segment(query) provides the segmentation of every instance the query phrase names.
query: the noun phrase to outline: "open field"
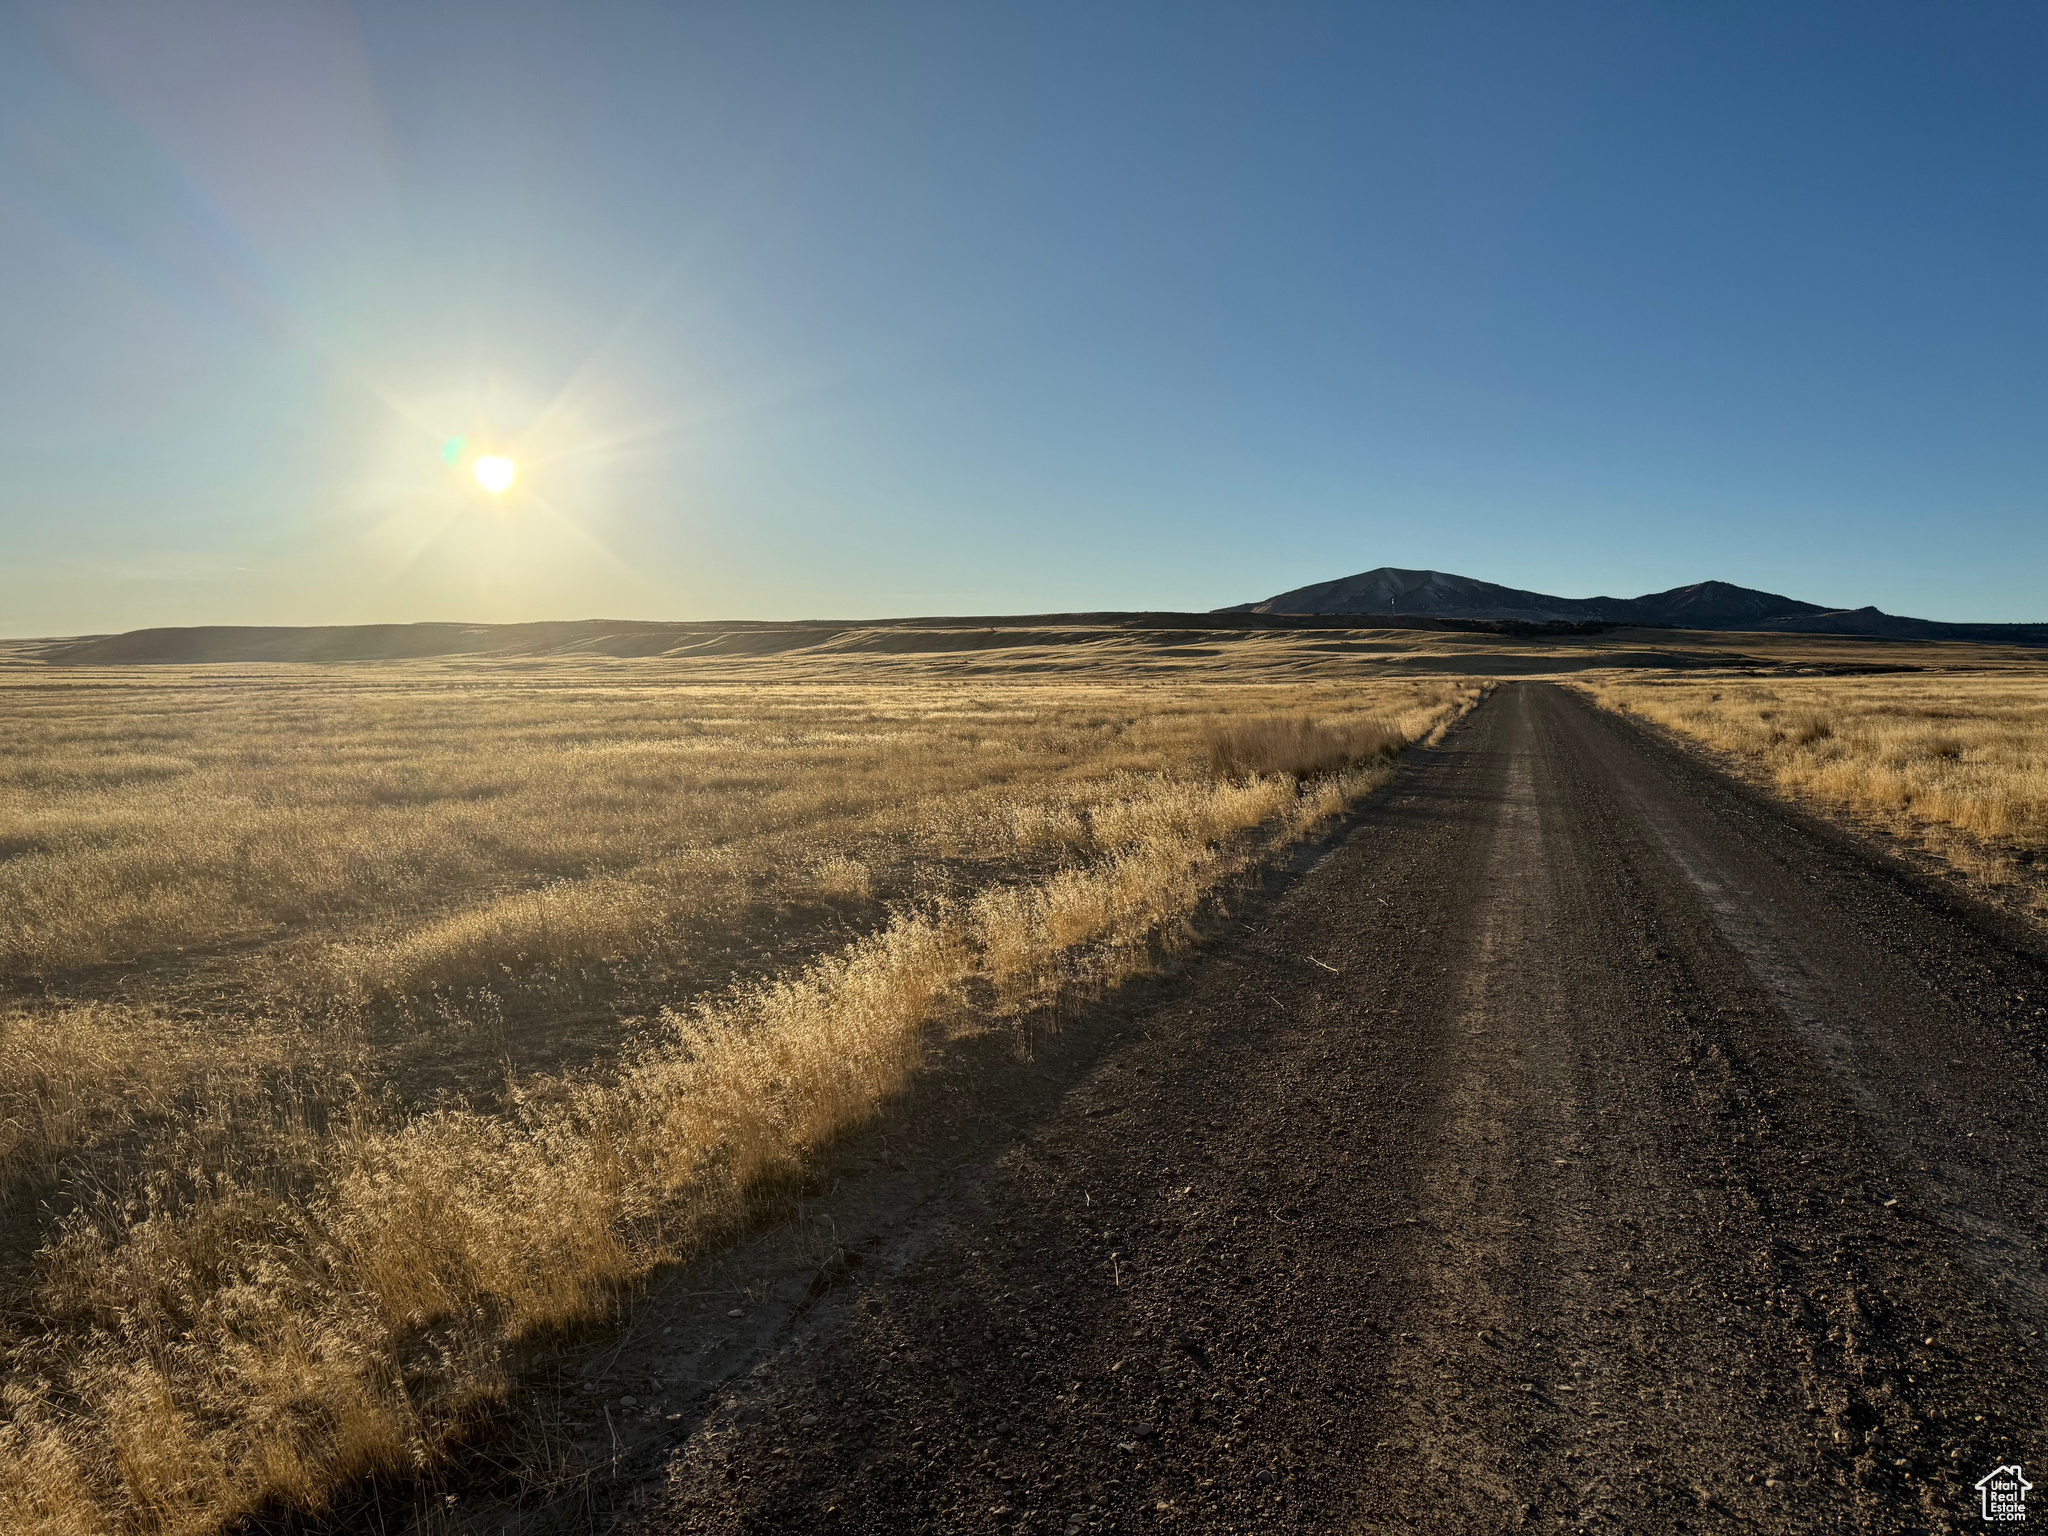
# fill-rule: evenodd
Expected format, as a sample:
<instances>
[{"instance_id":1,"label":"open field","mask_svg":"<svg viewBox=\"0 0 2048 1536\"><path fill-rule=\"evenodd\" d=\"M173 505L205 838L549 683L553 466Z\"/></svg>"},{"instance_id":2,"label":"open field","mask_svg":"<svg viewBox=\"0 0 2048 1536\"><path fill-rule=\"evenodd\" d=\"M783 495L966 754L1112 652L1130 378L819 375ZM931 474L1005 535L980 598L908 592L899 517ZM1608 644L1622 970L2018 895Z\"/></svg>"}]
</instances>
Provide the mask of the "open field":
<instances>
[{"instance_id":1,"label":"open field","mask_svg":"<svg viewBox=\"0 0 2048 1536\"><path fill-rule=\"evenodd\" d=\"M1204 659L1208 677L1019 669L962 681L903 658L864 678L768 657L722 673L667 662L85 669L16 664L0 678L0 1406L0 1529L202 1531L259 1507L312 1508L346 1479L416 1465L517 1379L521 1344L605 1315L654 1267L743 1229L800 1183L811 1155L891 1099L948 1032L1017 1028L1058 999L1100 992L1185 944L1205 903L1388 777L1390 754L1470 708L1481 690L1459 679L1319 678Z\"/></svg>"},{"instance_id":2,"label":"open field","mask_svg":"<svg viewBox=\"0 0 2048 1536\"><path fill-rule=\"evenodd\" d=\"M1108 626L969 630L874 628L805 639L789 627L686 657L465 656L357 664L55 665L19 644L0 663L0 1530L204 1532L252 1511L308 1510L364 1474L410 1471L506 1401L529 1356L623 1311L662 1266L711 1251L787 1207L821 1157L958 1044L1003 1039L1022 1058L1060 1010L1160 968L1240 882L1394 775L1392 754L1474 706L1490 673L1570 677L1611 707L1668 725L1823 809L1930 839L1959 868L2027 890L2042 835L2040 657L1986 647L1646 631L1536 638L1406 630L1142 631ZM1666 772L1548 707L1489 728L1478 756L1447 752L1346 856L1353 880L1398 846L1408 873L1376 894L1311 884L1370 944L1299 913L1260 995L1310 1007L1291 965L1362 1018L1392 1006L1379 957L1414 957L1416 993L1386 1025L1433 1039L1500 975L1485 936L1511 917L1534 1000L1486 1003L1498 1020L1576 1017L1591 973L1549 974L1549 924L1595 876L1561 823L1530 844L1528 762L1573 796L1586 772L1635 786ZM1437 1187L1419 1124L1391 1122L1388 1179L1331 1198L1364 1214ZM1093 1266L1094 1236L1047 1235L1048 1290ZM1487 1200L1445 1183L1433 1227L1491 1231ZM1431 1055L1392 1073L1339 1118L1406 1104ZM1517 1257L1476 1238L1469 1264L1416 1283L1418 1298ZM1245 1128L1249 1180L1299 1128ZM696 1368L638 1346L614 1359L672 1381ZM1638 873L1680 914L1685 882L1660 865ZM1484 879L1428 864L1445 838ZM1290 1208L1276 1190L1218 1212ZM1111 1138L1097 1197L1119 1199ZM1459 788L1465 761L1485 769L1478 801ZM1321 1179L1334 1146L1293 1159ZM1995 1215L1969 1195L1958 1232ZM1180 1105L1199 1130L1209 1088Z\"/></svg>"},{"instance_id":3,"label":"open field","mask_svg":"<svg viewBox=\"0 0 2048 1536\"><path fill-rule=\"evenodd\" d=\"M1784 794L1829 813L1912 839L1974 883L2000 893L2039 917L2048 912L2048 675L2011 672L1987 675L1893 675L1860 677L1636 678L1590 685L1599 702L1658 723L1722 753Z\"/></svg>"}]
</instances>

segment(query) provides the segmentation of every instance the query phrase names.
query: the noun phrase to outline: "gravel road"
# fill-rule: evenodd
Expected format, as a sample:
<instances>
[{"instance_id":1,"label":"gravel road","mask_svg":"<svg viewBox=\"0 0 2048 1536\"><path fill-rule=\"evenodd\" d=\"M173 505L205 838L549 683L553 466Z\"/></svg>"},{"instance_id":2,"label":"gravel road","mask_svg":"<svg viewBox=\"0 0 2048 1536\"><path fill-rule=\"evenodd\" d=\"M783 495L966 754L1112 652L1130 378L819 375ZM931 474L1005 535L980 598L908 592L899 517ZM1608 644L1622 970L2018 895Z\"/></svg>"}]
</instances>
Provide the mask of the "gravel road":
<instances>
[{"instance_id":1,"label":"gravel road","mask_svg":"<svg viewBox=\"0 0 2048 1536\"><path fill-rule=\"evenodd\" d=\"M904 1263L868 1265L838 1296L843 1318L803 1348L785 1350L691 1421L636 1524L644 1536L681 1532L1483 1531L1915 1531L1980 1527L1974 1483L2003 1462L2048 1472L2048 1138L2048 965L2026 940L1559 687L1509 684L1437 751L1416 753L1346 841L1165 987L1062 1100L973 1167Z\"/></svg>"}]
</instances>

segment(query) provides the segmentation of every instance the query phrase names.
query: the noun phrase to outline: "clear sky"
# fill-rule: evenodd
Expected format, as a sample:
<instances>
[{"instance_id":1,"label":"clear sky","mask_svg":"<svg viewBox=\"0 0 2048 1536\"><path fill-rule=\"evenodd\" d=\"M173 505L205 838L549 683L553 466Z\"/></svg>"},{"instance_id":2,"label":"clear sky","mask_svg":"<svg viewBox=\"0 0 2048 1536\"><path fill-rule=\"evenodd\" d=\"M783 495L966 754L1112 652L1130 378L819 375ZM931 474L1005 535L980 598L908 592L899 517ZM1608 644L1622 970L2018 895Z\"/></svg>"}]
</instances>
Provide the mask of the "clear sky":
<instances>
[{"instance_id":1,"label":"clear sky","mask_svg":"<svg viewBox=\"0 0 2048 1536\"><path fill-rule=\"evenodd\" d=\"M1431 567L1565 595L1632 594L1713 577L1829 603L1952 619L2048 620L2048 10L2031 3L1284 4L659 4L96 0L0 11L0 633L75 633L174 623L847 616L1217 606L1382 564ZM468 472L480 452L513 457L520 477L494 498Z\"/></svg>"}]
</instances>

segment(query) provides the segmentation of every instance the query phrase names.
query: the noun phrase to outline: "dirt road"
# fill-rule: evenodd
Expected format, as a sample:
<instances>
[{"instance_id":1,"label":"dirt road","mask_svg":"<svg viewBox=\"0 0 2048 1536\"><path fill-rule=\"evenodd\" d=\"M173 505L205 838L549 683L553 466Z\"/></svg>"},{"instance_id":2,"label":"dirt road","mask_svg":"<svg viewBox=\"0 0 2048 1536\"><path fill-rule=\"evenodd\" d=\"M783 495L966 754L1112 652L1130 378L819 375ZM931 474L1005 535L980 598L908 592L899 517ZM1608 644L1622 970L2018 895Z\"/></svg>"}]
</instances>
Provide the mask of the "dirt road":
<instances>
[{"instance_id":1,"label":"dirt road","mask_svg":"<svg viewBox=\"0 0 2048 1536\"><path fill-rule=\"evenodd\" d=\"M691 1423L640 1526L646 1532L1622 1530L1904 1531L1978 1527L1977 1480L2004 1462L2047 1473L2048 967L1920 887L1557 687L1512 685L1436 752L1418 754L1349 840L1147 1005L1137 1034L968 1179L909 1262L844 1289L844 1324L766 1367Z\"/></svg>"}]
</instances>

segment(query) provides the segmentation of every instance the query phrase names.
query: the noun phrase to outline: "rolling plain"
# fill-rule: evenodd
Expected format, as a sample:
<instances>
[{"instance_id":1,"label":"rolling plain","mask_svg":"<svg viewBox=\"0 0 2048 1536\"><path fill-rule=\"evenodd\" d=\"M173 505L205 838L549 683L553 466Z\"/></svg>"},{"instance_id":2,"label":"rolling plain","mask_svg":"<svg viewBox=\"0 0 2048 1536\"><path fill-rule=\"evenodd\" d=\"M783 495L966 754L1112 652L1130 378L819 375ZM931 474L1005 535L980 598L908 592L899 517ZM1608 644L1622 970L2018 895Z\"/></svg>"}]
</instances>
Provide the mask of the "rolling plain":
<instances>
[{"instance_id":1,"label":"rolling plain","mask_svg":"<svg viewBox=\"0 0 2048 1536\"><path fill-rule=\"evenodd\" d=\"M14 644L0 680L0 1528L37 1532L232 1528L769 1530L1946 1529L1969 1514L1968 1485L2044 1424L2042 851L2048 672L2015 648L1640 630L1578 636L1069 623L671 635L546 634L490 650L282 661L233 649L158 663L96 642Z\"/></svg>"}]
</instances>

